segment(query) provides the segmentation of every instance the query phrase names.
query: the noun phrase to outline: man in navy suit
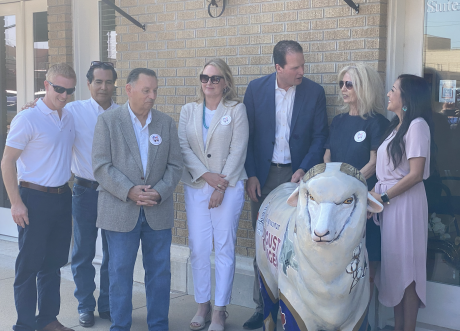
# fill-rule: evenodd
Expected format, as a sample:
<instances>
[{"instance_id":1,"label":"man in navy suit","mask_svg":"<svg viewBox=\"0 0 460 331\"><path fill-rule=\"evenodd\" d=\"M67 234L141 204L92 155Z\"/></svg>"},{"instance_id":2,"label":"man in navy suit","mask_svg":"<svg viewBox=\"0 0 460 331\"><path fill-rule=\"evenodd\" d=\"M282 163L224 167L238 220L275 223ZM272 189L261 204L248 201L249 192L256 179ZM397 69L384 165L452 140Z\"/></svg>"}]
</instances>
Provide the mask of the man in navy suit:
<instances>
[{"instance_id":1,"label":"man in navy suit","mask_svg":"<svg viewBox=\"0 0 460 331\"><path fill-rule=\"evenodd\" d=\"M274 48L273 55L276 72L252 81L248 86L244 99L249 122L249 139L245 167L248 177L246 189L251 200L252 224L255 231L258 211L265 197L274 189L281 184L287 182L299 182L308 170L323 160L324 147L328 134L328 126L326 108L326 101L324 89L318 84L304 77L304 66L305 62L302 47L296 41L279 41ZM256 311L243 326L246 329L256 329L263 326L263 303L259 288L257 261L254 258L254 267L255 277L253 297L257 306Z\"/></svg>"}]
</instances>

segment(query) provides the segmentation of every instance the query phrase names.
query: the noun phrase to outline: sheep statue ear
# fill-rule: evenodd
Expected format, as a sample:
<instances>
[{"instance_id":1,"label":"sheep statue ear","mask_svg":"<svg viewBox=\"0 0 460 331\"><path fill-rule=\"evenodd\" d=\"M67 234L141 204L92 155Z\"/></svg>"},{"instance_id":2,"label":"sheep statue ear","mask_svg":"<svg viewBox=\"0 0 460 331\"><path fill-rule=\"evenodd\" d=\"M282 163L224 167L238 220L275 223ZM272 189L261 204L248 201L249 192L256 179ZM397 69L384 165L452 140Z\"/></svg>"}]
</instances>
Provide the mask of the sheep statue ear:
<instances>
[{"instance_id":1,"label":"sheep statue ear","mask_svg":"<svg viewBox=\"0 0 460 331\"><path fill-rule=\"evenodd\" d=\"M292 207L297 207L299 191L299 187L297 187L289 197L287 200L287 204Z\"/></svg>"},{"instance_id":2,"label":"sheep statue ear","mask_svg":"<svg viewBox=\"0 0 460 331\"><path fill-rule=\"evenodd\" d=\"M370 212L375 213L379 213L383 211L383 205L378 201L369 193L368 194L368 200L367 210Z\"/></svg>"}]
</instances>

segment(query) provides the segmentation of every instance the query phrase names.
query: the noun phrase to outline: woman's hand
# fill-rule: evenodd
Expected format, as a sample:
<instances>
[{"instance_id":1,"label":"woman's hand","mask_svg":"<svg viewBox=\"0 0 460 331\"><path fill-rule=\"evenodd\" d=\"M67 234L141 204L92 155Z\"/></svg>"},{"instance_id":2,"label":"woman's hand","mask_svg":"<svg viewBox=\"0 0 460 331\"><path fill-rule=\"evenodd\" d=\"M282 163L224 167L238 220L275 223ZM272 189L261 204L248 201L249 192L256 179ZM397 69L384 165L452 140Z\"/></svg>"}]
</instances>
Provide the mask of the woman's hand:
<instances>
[{"instance_id":1,"label":"woman's hand","mask_svg":"<svg viewBox=\"0 0 460 331\"><path fill-rule=\"evenodd\" d=\"M224 196L224 191L223 191L216 189L212 194L209 202L208 209L216 208L220 206L223 200Z\"/></svg>"},{"instance_id":2,"label":"woman's hand","mask_svg":"<svg viewBox=\"0 0 460 331\"><path fill-rule=\"evenodd\" d=\"M224 191L225 191L228 186L229 182L223 178L227 176L226 175L214 173L206 172L201 176L209 185L217 190Z\"/></svg>"},{"instance_id":3,"label":"woman's hand","mask_svg":"<svg viewBox=\"0 0 460 331\"><path fill-rule=\"evenodd\" d=\"M383 205L384 204L382 200L381 195L373 191L368 192L378 201Z\"/></svg>"}]
</instances>

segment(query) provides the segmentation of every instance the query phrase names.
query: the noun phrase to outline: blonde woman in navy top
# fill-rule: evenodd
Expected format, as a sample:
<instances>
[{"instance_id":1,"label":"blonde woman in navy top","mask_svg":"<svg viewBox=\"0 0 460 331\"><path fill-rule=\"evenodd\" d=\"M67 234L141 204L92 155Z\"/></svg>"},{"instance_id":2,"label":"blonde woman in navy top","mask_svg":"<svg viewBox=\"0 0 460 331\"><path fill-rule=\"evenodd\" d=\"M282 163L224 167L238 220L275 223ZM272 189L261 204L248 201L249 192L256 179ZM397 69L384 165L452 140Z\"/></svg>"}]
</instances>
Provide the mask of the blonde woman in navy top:
<instances>
[{"instance_id":1,"label":"blonde woman in navy top","mask_svg":"<svg viewBox=\"0 0 460 331\"><path fill-rule=\"evenodd\" d=\"M331 123L329 136L325 145L326 151L324 157L324 162L345 162L359 169L366 179L370 191L377 181L376 174L376 153L389 122L383 115L384 111L384 87L379 74L371 67L362 63L358 63L353 66L346 66L338 73L339 89L339 99L343 113L336 116ZM381 259L381 245L380 228L369 218L366 229L366 243L370 264L370 271L371 293L374 286L373 282L377 265Z\"/></svg>"}]
</instances>

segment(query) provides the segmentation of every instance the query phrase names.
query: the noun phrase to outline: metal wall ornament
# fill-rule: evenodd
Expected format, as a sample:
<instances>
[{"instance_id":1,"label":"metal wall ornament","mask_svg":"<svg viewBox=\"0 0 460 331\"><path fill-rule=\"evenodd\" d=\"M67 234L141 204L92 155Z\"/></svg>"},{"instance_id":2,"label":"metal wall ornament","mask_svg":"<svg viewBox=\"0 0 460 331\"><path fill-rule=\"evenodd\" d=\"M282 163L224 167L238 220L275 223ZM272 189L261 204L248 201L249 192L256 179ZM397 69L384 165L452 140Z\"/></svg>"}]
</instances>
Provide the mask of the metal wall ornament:
<instances>
[{"instance_id":1,"label":"metal wall ornament","mask_svg":"<svg viewBox=\"0 0 460 331\"><path fill-rule=\"evenodd\" d=\"M221 16L224 12L225 11L226 3L227 0L207 0L209 3L208 8L208 12L209 16L213 18L217 18ZM211 7L216 7L217 10L219 6L220 3L222 8L220 12L217 16L214 16L211 11Z\"/></svg>"}]
</instances>

